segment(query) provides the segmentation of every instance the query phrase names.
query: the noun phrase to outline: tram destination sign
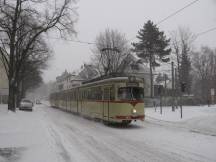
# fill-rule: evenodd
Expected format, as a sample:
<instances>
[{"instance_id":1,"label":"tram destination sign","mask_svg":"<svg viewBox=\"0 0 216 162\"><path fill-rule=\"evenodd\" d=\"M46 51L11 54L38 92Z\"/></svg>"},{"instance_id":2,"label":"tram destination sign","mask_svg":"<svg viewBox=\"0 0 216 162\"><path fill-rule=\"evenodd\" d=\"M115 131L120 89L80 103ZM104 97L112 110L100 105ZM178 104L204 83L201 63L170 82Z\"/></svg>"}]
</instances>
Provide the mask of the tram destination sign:
<instances>
[{"instance_id":1,"label":"tram destination sign","mask_svg":"<svg viewBox=\"0 0 216 162\"><path fill-rule=\"evenodd\" d=\"M126 86L131 87L135 87L139 86L139 83L137 82L128 82L127 81Z\"/></svg>"}]
</instances>

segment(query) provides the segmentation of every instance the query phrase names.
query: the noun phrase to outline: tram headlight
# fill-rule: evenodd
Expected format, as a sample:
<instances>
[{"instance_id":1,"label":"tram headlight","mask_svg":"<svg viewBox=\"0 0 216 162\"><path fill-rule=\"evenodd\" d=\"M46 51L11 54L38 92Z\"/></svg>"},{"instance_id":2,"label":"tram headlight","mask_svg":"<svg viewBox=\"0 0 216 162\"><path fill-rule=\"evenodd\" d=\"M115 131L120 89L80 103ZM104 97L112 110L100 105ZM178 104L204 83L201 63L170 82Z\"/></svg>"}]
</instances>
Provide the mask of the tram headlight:
<instances>
[{"instance_id":1,"label":"tram headlight","mask_svg":"<svg viewBox=\"0 0 216 162\"><path fill-rule=\"evenodd\" d=\"M132 113L135 114L137 113L137 110L136 109L132 109Z\"/></svg>"}]
</instances>

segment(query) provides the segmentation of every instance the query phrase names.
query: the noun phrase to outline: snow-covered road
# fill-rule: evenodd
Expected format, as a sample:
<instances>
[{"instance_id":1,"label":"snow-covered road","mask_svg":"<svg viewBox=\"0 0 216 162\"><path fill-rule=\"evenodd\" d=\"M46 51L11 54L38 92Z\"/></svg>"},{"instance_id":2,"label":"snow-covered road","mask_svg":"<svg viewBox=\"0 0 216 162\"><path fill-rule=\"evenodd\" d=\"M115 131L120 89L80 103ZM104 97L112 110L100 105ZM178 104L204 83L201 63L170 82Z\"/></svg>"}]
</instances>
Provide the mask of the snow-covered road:
<instances>
[{"instance_id":1,"label":"snow-covered road","mask_svg":"<svg viewBox=\"0 0 216 162\"><path fill-rule=\"evenodd\" d=\"M171 162L175 161L190 162L196 161L199 162L212 162L216 161L216 129L201 129L206 127L200 122L206 120L210 123L214 124L216 116L211 113L212 117L206 116L196 117L185 121L176 123L170 122L165 122L148 118L143 122L137 122L128 127L114 127L102 125L103 123L90 120L43 105L35 106L34 112L17 112L16 114L6 113L7 117L6 119L4 113L0 113L0 162L11 162L15 161L26 162L39 162L80 162L84 161L89 162L119 162L123 161L134 162ZM11 156L4 154L8 148L14 148L8 151L11 152ZM11 124L5 124L7 118L13 120ZM16 128L14 131L12 124L15 121ZM11 140L8 138L14 135ZM214 119L208 119L214 117ZM216 127L216 125L210 127Z\"/></svg>"}]
</instances>

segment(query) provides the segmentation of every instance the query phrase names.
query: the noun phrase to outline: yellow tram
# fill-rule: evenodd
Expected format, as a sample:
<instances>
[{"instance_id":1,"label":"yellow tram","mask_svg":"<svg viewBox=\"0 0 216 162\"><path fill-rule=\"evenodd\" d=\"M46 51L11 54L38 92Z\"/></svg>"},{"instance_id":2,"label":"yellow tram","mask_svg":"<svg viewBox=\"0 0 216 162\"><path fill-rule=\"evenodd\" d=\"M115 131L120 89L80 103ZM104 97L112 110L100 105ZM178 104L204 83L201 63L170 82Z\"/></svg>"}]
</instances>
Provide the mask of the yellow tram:
<instances>
[{"instance_id":1,"label":"yellow tram","mask_svg":"<svg viewBox=\"0 0 216 162\"><path fill-rule=\"evenodd\" d=\"M102 80L96 79L92 80L85 83L78 87L63 91L50 94L50 100L51 106L60 108L61 109L82 115L87 117L99 119L105 122L110 123L118 123L129 124L133 120L144 120L144 85L143 80L138 78L132 77L112 77L114 78L100 79Z\"/></svg>"}]
</instances>

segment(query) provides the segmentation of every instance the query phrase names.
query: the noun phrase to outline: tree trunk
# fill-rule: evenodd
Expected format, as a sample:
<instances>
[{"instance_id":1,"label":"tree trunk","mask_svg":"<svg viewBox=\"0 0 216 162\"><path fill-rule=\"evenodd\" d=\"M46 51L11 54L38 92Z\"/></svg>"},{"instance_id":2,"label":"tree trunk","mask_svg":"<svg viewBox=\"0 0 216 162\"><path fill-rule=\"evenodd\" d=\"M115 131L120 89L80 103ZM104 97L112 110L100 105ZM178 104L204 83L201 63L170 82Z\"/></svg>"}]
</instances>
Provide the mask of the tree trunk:
<instances>
[{"instance_id":1,"label":"tree trunk","mask_svg":"<svg viewBox=\"0 0 216 162\"><path fill-rule=\"evenodd\" d=\"M20 105L20 104L22 97L22 81L18 81L17 84L18 85L17 88L18 86L16 93L17 91L16 96L16 104L18 108Z\"/></svg>"},{"instance_id":2,"label":"tree trunk","mask_svg":"<svg viewBox=\"0 0 216 162\"><path fill-rule=\"evenodd\" d=\"M14 111L14 113L16 109L15 104L15 88L13 84L9 83L9 89L8 104L8 110Z\"/></svg>"}]
</instances>

